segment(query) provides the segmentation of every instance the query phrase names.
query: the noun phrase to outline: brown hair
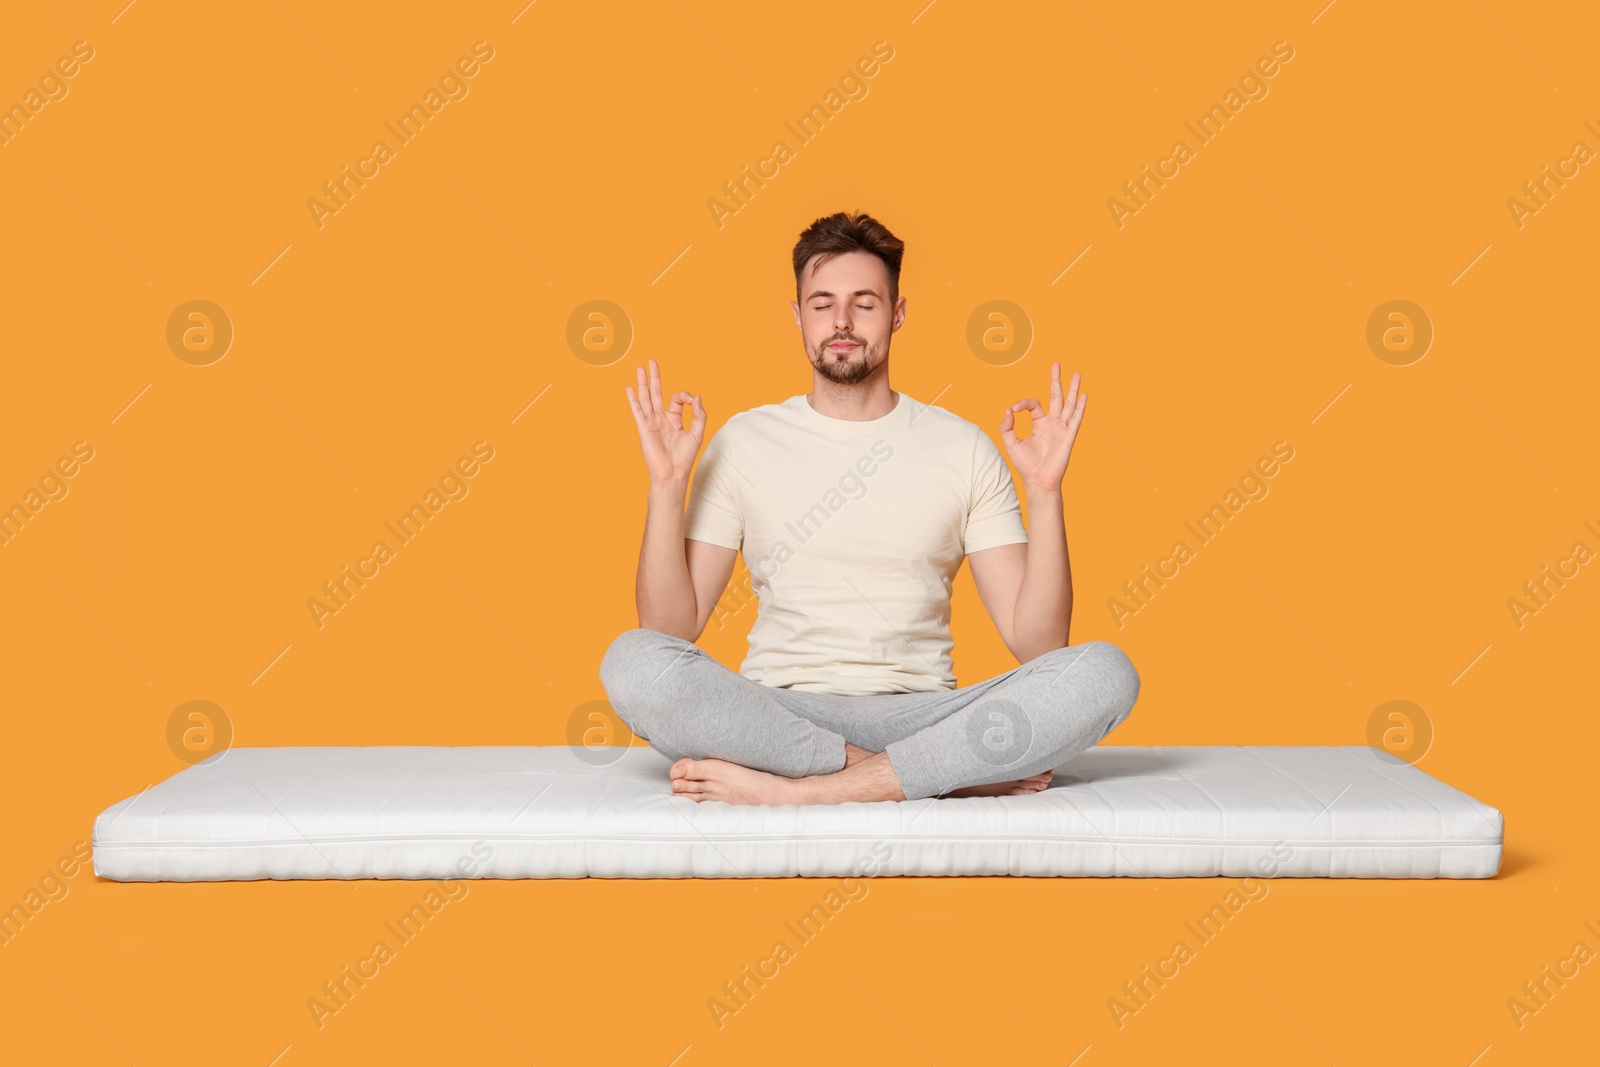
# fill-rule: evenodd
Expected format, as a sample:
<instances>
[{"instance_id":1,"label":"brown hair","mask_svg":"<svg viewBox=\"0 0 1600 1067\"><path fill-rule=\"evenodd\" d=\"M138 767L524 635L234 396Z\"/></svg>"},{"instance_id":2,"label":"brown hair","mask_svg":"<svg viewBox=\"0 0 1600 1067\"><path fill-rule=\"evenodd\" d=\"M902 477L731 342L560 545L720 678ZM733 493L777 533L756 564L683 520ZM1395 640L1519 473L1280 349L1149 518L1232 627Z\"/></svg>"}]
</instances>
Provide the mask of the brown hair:
<instances>
[{"instance_id":1,"label":"brown hair","mask_svg":"<svg viewBox=\"0 0 1600 1067\"><path fill-rule=\"evenodd\" d=\"M818 266L837 254L861 251L875 255L886 265L889 282L889 302L894 305L898 298L898 283L905 244L881 223L866 214L842 212L816 219L802 234L792 252L798 300L803 272L814 256L820 256Z\"/></svg>"}]
</instances>

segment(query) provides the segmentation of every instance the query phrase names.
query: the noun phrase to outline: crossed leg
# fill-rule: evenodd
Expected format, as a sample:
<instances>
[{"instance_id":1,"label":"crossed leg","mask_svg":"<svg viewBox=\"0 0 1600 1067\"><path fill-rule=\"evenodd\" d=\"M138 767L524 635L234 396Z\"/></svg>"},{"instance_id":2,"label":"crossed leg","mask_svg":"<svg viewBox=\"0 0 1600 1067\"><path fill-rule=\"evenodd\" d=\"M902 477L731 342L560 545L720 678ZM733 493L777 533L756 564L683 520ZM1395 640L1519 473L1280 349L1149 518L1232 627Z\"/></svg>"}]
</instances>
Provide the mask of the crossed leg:
<instances>
[{"instance_id":1,"label":"crossed leg","mask_svg":"<svg viewBox=\"0 0 1600 1067\"><path fill-rule=\"evenodd\" d=\"M814 804L1038 791L1049 784L1051 771L1101 739L1128 717L1139 692L1139 677L1126 655L1112 644L1092 642L1055 650L974 686L931 692L846 696L764 686L723 667L691 641L636 628L619 635L602 658L600 675L613 708L635 733L675 761L671 771L675 794L747 804Z\"/></svg>"}]
</instances>

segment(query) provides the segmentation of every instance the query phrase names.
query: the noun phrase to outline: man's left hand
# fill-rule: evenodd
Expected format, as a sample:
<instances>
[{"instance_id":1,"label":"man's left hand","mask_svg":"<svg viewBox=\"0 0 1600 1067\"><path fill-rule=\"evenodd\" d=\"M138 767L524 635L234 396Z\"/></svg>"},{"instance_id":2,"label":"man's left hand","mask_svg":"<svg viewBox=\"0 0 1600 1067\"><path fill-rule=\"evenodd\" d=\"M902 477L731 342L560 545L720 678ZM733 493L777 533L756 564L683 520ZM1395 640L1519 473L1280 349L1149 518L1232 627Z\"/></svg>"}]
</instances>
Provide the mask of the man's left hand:
<instances>
[{"instance_id":1,"label":"man's left hand","mask_svg":"<svg viewBox=\"0 0 1600 1067\"><path fill-rule=\"evenodd\" d=\"M1031 398L1019 401L1006 410L1001 425L1003 443L1011 460L1027 491L1059 492L1075 439L1085 411L1086 394L1079 392L1080 375L1076 373L1072 375L1065 399L1062 394L1059 361L1051 365L1051 389L1049 411L1044 411L1039 401ZM1027 438L1019 440L1014 431L1014 413L1028 409L1031 419L1031 431Z\"/></svg>"}]
</instances>

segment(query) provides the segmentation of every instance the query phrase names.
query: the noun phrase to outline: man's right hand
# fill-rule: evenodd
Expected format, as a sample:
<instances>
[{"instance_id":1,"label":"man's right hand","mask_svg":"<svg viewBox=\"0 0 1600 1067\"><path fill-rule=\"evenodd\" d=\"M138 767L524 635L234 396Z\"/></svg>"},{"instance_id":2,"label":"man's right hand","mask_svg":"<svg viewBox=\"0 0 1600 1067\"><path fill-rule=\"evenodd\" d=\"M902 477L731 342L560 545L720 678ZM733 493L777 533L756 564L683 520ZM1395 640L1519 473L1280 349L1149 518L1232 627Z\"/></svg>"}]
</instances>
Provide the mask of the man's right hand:
<instances>
[{"instance_id":1,"label":"man's right hand","mask_svg":"<svg viewBox=\"0 0 1600 1067\"><path fill-rule=\"evenodd\" d=\"M624 388L637 424L644 456L653 482L687 481L703 440L706 414L699 395L681 391L672 395L670 407L664 411L659 369L655 360L649 359L648 392L645 369L637 368L638 395L630 385ZM686 401L692 405L692 425L686 430L683 425L682 411Z\"/></svg>"}]
</instances>

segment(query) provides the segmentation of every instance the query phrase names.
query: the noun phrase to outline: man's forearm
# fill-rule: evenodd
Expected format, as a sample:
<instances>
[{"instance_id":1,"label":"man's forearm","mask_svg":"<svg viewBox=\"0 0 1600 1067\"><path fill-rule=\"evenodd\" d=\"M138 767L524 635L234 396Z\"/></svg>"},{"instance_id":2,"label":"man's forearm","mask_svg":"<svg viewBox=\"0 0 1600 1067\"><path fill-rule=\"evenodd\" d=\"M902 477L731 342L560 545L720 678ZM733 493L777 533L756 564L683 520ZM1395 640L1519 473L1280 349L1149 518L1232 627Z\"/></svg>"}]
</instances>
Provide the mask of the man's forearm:
<instances>
[{"instance_id":1,"label":"man's forearm","mask_svg":"<svg viewBox=\"0 0 1600 1067\"><path fill-rule=\"evenodd\" d=\"M646 521L636 581L636 605L640 627L692 640L696 637L697 612L695 595L687 562L685 539L685 499L687 482L674 481L650 483Z\"/></svg>"},{"instance_id":2,"label":"man's forearm","mask_svg":"<svg viewBox=\"0 0 1600 1067\"><path fill-rule=\"evenodd\" d=\"M1021 663L1068 644L1073 599L1069 559L1065 534L1062 492L1057 489L1025 489L1029 515L1027 552L1022 583L1013 615L1014 652Z\"/></svg>"}]
</instances>

